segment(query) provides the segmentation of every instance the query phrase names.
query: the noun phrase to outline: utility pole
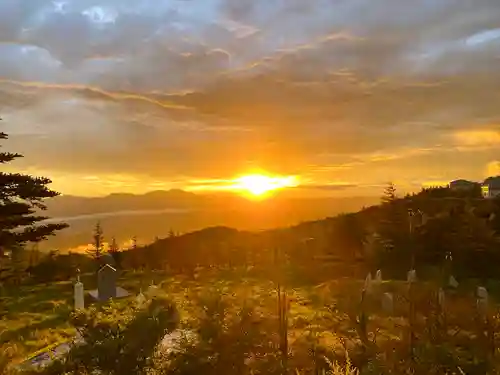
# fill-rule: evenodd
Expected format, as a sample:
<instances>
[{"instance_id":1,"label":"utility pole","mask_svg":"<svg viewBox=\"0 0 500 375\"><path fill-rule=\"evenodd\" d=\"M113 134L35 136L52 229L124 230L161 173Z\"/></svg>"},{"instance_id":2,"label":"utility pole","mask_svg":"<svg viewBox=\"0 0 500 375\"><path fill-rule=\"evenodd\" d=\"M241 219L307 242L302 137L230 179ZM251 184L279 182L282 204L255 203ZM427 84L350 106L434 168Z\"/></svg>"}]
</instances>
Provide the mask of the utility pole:
<instances>
[{"instance_id":1,"label":"utility pole","mask_svg":"<svg viewBox=\"0 0 500 375\"><path fill-rule=\"evenodd\" d=\"M410 356L413 372L415 368L415 344L416 340L415 329L415 324L416 312L415 308L414 285L414 281L410 279L409 284L409 317L410 339ZM415 219L422 218L422 213L420 210L416 210L408 209L409 223L409 231L411 251L411 271L415 271L416 263L416 246L413 235L416 224Z\"/></svg>"}]
</instances>

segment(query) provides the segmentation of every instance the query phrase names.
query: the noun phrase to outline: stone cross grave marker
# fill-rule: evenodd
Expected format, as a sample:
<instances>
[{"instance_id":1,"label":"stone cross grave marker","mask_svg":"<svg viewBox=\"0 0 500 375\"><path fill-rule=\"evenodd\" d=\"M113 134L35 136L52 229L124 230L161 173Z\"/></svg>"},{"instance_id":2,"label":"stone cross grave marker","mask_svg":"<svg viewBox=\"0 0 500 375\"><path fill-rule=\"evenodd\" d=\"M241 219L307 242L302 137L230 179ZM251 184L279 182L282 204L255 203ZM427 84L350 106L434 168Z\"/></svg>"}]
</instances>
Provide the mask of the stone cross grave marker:
<instances>
[{"instance_id":1,"label":"stone cross grave marker","mask_svg":"<svg viewBox=\"0 0 500 375\"><path fill-rule=\"evenodd\" d=\"M116 282L117 276L117 272L115 268L108 264L105 264L98 272L98 299L101 301L106 301L112 298L116 298L117 294Z\"/></svg>"}]
</instances>

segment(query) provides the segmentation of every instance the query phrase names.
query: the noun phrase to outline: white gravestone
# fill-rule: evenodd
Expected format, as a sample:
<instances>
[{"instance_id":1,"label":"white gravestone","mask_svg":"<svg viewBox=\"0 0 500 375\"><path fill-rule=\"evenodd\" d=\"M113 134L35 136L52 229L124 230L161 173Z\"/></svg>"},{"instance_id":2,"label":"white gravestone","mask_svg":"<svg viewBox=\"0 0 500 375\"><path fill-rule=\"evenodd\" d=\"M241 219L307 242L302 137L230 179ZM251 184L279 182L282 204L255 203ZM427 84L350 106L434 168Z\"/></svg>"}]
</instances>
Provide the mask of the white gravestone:
<instances>
[{"instance_id":1,"label":"white gravestone","mask_svg":"<svg viewBox=\"0 0 500 375\"><path fill-rule=\"evenodd\" d=\"M393 296L391 293L387 292L383 294L382 299L382 308L386 313L391 314L393 313L394 305Z\"/></svg>"},{"instance_id":2,"label":"white gravestone","mask_svg":"<svg viewBox=\"0 0 500 375\"><path fill-rule=\"evenodd\" d=\"M365 280L364 286L364 290L368 293L370 293L372 289L372 278L371 273L368 273L368 274Z\"/></svg>"},{"instance_id":3,"label":"white gravestone","mask_svg":"<svg viewBox=\"0 0 500 375\"><path fill-rule=\"evenodd\" d=\"M78 275L77 280L77 281L74 286L74 307L75 311L77 310L84 309L84 288L83 283L80 282L80 279Z\"/></svg>"},{"instance_id":4,"label":"white gravestone","mask_svg":"<svg viewBox=\"0 0 500 375\"><path fill-rule=\"evenodd\" d=\"M451 275L449 278L448 285L453 288L456 289L458 286L459 285L457 281L454 277L454 276Z\"/></svg>"},{"instance_id":5,"label":"white gravestone","mask_svg":"<svg viewBox=\"0 0 500 375\"><path fill-rule=\"evenodd\" d=\"M382 281L382 274L381 270L377 270L375 280L377 283L381 283Z\"/></svg>"},{"instance_id":6,"label":"white gravestone","mask_svg":"<svg viewBox=\"0 0 500 375\"><path fill-rule=\"evenodd\" d=\"M414 270L409 270L407 276L407 281L410 283L416 282L417 278L416 275L416 271Z\"/></svg>"},{"instance_id":7,"label":"white gravestone","mask_svg":"<svg viewBox=\"0 0 500 375\"><path fill-rule=\"evenodd\" d=\"M485 287L478 287L477 290L477 305L478 309L482 312L485 312L487 308L488 304L488 293Z\"/></svg>"},{"instance_id":8,"label":"white gravestone","mask_svg":"<svg viewBox=\"0 0 500 375\"><path fill-rule=\"evenodd\" d=\"M477 294L478 298L485 299L487 300L488 298L488 293L486 289L487 288L482 287L478 287L477 290Z\"/></svg>"}]
</instances>

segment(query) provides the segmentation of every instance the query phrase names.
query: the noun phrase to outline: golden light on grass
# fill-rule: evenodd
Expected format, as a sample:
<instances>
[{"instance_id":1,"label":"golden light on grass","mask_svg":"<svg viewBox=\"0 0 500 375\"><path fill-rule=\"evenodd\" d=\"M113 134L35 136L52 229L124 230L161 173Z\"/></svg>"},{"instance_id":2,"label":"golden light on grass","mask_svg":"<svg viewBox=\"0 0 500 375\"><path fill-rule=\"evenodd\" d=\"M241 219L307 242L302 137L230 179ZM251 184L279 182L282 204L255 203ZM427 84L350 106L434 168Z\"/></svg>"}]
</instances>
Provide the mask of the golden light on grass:
<instances>
[{"instance_id":1,"label":"golden light on grass","mask_svg":"<svg viewBox=\"0 0 500 375\"><path fill-rule=\"evenodd\" d=\"M273 177L262 174L251 174L239 177L235 179L235 183L231 186L231 190L237 191L249 197L262 199L268 196L274 191L285 188L298 186L298 181L297 177L293 176L280 177L276 176Z\"/></svg>"}]
</instances>

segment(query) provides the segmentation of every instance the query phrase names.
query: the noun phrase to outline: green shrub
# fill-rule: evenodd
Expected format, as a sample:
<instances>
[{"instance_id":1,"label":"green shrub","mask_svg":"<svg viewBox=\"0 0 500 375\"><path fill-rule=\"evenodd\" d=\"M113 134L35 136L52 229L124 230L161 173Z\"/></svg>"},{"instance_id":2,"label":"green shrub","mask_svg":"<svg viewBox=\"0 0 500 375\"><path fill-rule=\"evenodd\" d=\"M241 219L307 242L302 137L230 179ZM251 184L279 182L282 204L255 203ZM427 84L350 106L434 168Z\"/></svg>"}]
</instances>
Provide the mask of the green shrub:
<instances>
[{"instance_id":1,"label":"green shrub","mask_svg":"<svg viewBox=\"0 0 500 375\"><path fill-rule=\"evenodd\" d=\"M176 316L176 307L168 300L160 298L152 300L144 309L139 309L133 306L120 307L112 303L110 306L92 307L86 311L73 314L72 322L80 333L84 343L73 347L65 358L52 364L42 371L42 375L77 374L89 374L96 371L103 374L114 374L118 375L135 374L145 374L149 373L156 349L166 333L173 331L178 323Z\"/></svg>"}]
</instances>

